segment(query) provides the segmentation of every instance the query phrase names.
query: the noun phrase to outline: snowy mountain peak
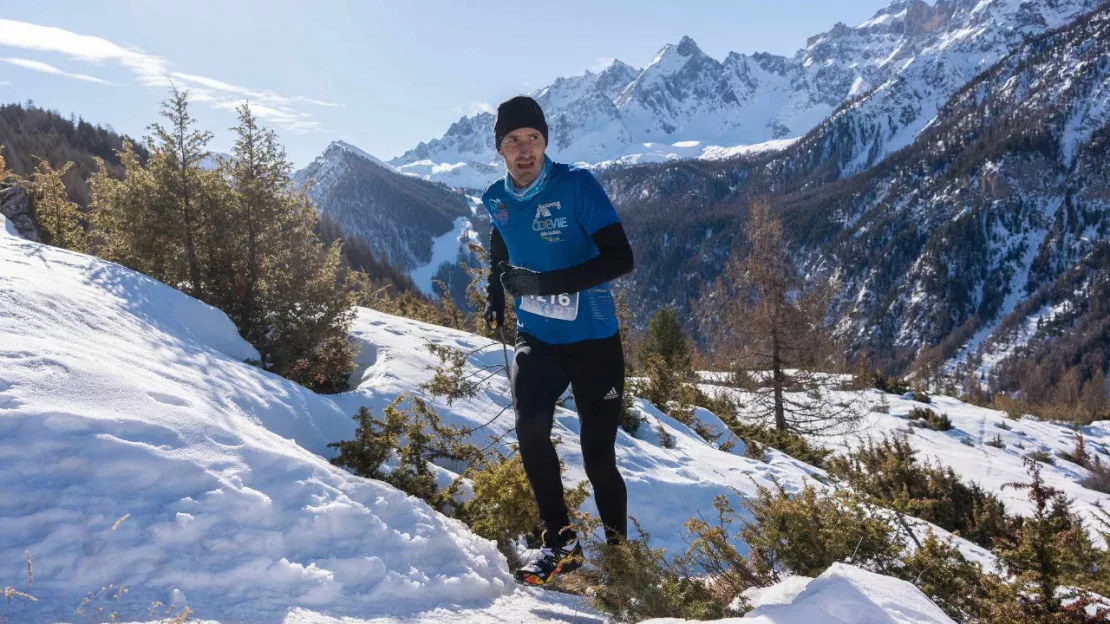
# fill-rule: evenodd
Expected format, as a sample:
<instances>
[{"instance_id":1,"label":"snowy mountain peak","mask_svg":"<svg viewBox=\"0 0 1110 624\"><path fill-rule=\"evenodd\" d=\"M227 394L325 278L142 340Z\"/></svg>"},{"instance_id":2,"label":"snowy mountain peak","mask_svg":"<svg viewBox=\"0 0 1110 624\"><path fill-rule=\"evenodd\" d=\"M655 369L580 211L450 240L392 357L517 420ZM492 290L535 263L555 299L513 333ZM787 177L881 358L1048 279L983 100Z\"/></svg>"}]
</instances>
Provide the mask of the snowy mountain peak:
<instances>
[{"instance_id":1,"label":"snowy mountain peak","mask_svg":"<svg viewBox=\"0 0 1110 624\"><path fill-rule=\"evenodd\" d=\"M608 64L599 73L599 75L603 75L607 73L626 73L630 72L637 73L641 70L639 70L618 59L614 58L608 62Z\"/></svg>"},{"instance_id":2,"label":"snowy mountain peak","mask_svg":"<svg viewBox=\"0 0 1110 624\"><path fill-rule=\"evenodd\" d=\"M845 173L863 169L910 142L950 95L1027 38L1068 23L1096 6L1097 0L895 0L857 27L839 23L807 40L807 45L791 56L729 54L723 63L704 53L690 36L665 45L641 71L615 59L599 73L590 72L558 80L534 92L546 112L551 133L551 156L559 160L599 164L647 162L702 156L710 146L741 147L804 135L834 114L854 118L836 126L854 137L839 136L829 140L852 143L837 163ZM493 114L485 113L453 123L443 137L421 144L391 162L400 169L452 184L473 183L477 189L503 173L492 143ZM837 109L850 98L864 98L869 102L846 111Z\"/></svg>"},{"instance_id":3,"label":"snowy mountain peak","mask_svg":"<svg viewBox=\"0 0 1110 624\"><path fill-rule=\"evenodd\" d=\"M678 53L684 56L692 56L696 54L703 54L700 49L692 38L688 36L683 36L678 45L677 48Z\"/></svg>"},{"instance_id":4,"label":"snowy mountain peak","mask_svg":"<svg viewBox=\"0 0 1110 624\"><path fill-rule=\"evenodd\" d=\"M688 36L684 36L677 45L668 43L655 56L644 72L659 72L667 75L676 73L685 67L688 62L699 59L711 59L699 48L694 40Z\"/></svg>"},{"instance_id":5,"label":"snowy mountain peak","mask_svg":"<svg viewBox=\"0 0 1110 624\"><path fill-rule=\"evenodd\" d=\"M613 59L597 76L596 81L598 90L611 100L615 100L622 90L626 87L640 74L641 70L633 67L617 59Z\"/></svg>"},{"instance_id":6,"label":"snowy mountain peak","mask_svg":"<svg viewBox=\"0 0 1110 624\"><path fill-rule=\"evenodd\" d=\"M369 153L354 145L342 140L333 140L323 152L322 157L327 158L334 158L338 156L349 154L365 159L377 165L385 168L391 171L396 171L396 168L381 160Z\"/></svg>"}]
</instances>

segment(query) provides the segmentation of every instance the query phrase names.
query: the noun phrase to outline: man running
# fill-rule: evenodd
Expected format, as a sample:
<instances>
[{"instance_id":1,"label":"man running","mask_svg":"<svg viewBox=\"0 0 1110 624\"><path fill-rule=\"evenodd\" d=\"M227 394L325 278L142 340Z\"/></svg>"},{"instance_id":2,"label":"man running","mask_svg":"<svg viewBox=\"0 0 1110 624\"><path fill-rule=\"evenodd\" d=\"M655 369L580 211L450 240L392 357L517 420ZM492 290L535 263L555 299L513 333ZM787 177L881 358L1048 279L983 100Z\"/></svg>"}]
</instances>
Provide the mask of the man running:
<instances>
[{"instance_id":1,"label":"man running","mask_svg":"<svg viewBox=\"0 0 1110 624\"><path fill-rule=\"evenodd\" d=\"M501 103L497 111L494 140L509 173L486 189L482 200L491 217L490 263L485 320L491 327L504 322L505 290L513 295L518 322L512 380L519 452L543 522L543 544L538 558L516 571L517 581L535 585L546 584L556 574L578 568L583 562L582 548L570 524L560 473L560 462L551 439L555 403L570 383L578 413L584 463L608 541L613 544L627 535L627 498L625 484L617 468L614 449L624 387L624 361L613 297L606 283L633 270L633 253L614 207L600 184L588 170L552 162L545 154L549 131L541 107L530 97L518 96Z\"/></svg>"}]
</instances>

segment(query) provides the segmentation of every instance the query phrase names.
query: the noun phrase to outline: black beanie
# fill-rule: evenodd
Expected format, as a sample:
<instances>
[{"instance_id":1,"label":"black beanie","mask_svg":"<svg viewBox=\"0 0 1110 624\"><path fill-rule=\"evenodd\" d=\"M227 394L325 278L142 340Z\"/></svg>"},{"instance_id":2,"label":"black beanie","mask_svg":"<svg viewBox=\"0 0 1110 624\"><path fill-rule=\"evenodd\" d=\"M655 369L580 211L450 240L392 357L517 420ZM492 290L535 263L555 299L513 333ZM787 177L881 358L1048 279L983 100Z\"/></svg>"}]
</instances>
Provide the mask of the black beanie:
<instances>
[{"instance_id":1,"label":"black beanie","mask_svg":"<svg viewBox=\"0 0 1110 624\"><path fill-rule=\"evenodd\" d=\"M527 96L517 96L503 102L498 106L495 123L495 144L498 151L504 137L515 130L522 128L533 128L541 132L546 144L548 140L548 127L542 109L535 100Z\"/></svg>"}]
</instances>

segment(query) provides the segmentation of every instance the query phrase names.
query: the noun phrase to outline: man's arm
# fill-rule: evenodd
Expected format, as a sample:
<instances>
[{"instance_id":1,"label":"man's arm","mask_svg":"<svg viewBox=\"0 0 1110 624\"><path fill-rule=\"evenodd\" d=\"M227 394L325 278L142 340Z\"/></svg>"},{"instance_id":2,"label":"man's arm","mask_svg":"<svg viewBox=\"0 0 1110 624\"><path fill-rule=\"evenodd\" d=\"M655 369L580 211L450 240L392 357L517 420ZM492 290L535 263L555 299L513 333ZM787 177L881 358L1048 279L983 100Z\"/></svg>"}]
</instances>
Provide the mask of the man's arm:
<instances>
[{"instance_id":1,"label":"man's arm","mask_svg":"<svg viewBox=\"0 0 1110 624\"><path fill-rule=\"evenodd\" d=\"M483 317L488 327L493 328L503 325L505 314L505 298L503 285L501 279L503 268L508 263L508 250L498 230L491 225L489 253L489 272L487 278L487 298Z\"/></svg>"},{"instance_id":2,"label":"man's arm","mask_svg":"<svg viewBox=\"0 0 1110 624\"><path fill-rule=\"evenodd\" d=\"M538 295L547 295L579 292L599 285L631 272L634 267L634 258L632 249L620 221L601 228L591 236L599 251L599 255L583 263L563 269L539 274L540 291Z\"/></svg>"},{"instance_id":3,"label":"man's arm","mask_svg":"<svg viewBox=\"0 0 1110 624\"><path fill-rule=\"evenodd\" d=\"M487 282L487 299L493 299L504 302L504 292L501 280L504 265L508 263L509 255L507 247L499 230L491 225L489 252L489 272Z\"/></svg>"}]
</instances>

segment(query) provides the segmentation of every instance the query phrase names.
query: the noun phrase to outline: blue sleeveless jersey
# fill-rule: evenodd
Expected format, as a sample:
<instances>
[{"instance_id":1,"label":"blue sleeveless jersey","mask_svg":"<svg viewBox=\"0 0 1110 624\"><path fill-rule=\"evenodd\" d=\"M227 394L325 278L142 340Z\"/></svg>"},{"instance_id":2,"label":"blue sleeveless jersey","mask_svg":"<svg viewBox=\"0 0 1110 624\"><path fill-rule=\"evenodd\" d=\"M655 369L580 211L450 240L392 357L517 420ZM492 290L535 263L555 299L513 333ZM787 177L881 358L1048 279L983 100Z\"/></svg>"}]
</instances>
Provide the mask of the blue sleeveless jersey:
<instances>
[{"instance_id":1,"label":"blue sleeveless jersey","mask_svg":"<svg viewBox=\"0 0 1110 624\"><path fill-rule=\"evenodd\" d=\"M540 272L547 272L567 268L590 260L600 253L590 236L598 230L619 221L616 211L601 185L588 170L562 164L548 162L536 184L527 189L522 198L513 192L508 176L491 184L483 195L483 203L490 215L492 226L497 228L506 244L512 264ZM612 337L618 330L614 299L607 282L579 293L565 293L543 297L515 297L514 302L518 320L517 329L552 345Z\"/></svg>"}]
</instances>

